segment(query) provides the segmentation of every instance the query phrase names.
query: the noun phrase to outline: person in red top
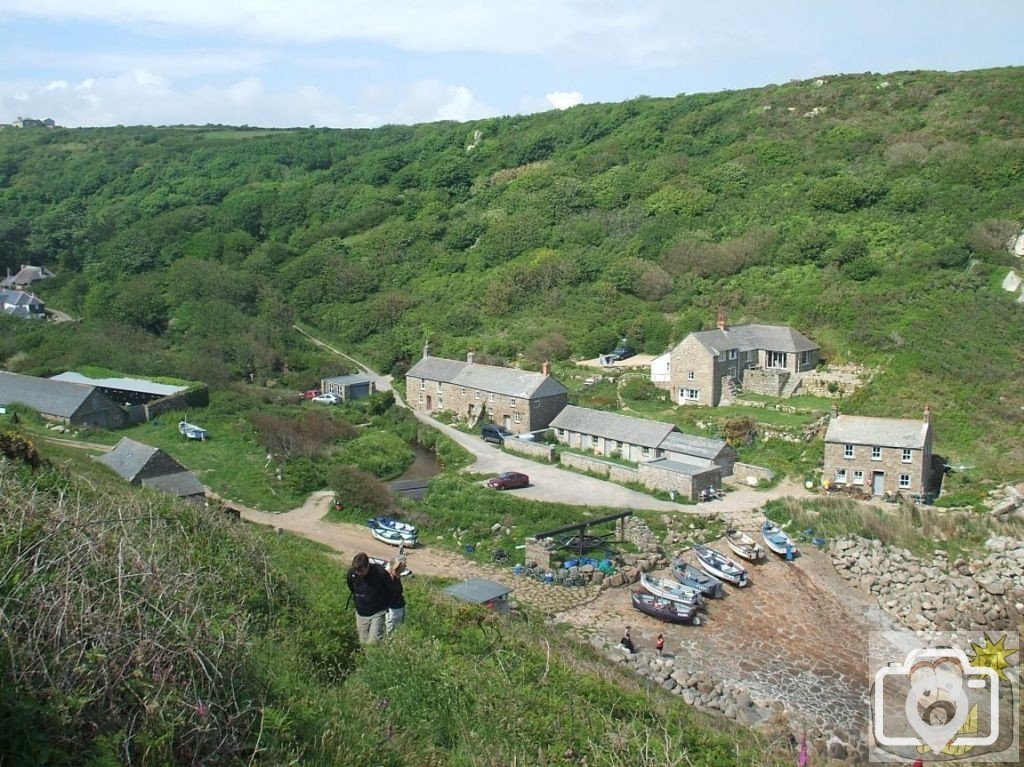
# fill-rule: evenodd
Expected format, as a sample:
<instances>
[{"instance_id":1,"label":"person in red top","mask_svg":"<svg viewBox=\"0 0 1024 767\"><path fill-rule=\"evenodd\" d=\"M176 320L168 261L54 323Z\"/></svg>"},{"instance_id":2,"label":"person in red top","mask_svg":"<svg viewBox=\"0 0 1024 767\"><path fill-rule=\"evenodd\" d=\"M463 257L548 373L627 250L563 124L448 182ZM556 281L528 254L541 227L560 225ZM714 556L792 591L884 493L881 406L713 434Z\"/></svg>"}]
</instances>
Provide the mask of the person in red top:
<instances>
[{"instance_id":1,"label":"person in red top","mask_svg":"<svg viewBox=\"0 0 1024 767\"><path fill-rule=\"evenodd\" d=\"M665 641L663 635L659 633L656 640L656 650L658 655L661 656L664 648Z\"/></svg>"}]
</instances>

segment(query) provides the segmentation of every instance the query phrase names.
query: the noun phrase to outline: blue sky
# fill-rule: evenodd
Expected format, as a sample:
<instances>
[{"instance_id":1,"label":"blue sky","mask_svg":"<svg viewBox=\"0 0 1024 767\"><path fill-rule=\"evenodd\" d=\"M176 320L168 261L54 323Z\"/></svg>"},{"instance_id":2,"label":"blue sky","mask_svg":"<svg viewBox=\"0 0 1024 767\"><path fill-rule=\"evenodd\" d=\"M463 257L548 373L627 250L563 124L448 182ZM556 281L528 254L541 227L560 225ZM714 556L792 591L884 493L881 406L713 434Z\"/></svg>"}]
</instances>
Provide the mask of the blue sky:
<instances>
[{"instance_id":1,"label":"blue sky","mask_svg":"<svg viewBox=\"0 0 1024 767\"><path fill-rule=\"evenodd\" d=\"M836 74L927 69L953 71L1024 64L1019 32L1024 26L1023 0L747 1L692 2L685 0L377 0L0 0L0 123L23 117L52 118L62 126L155 125L216 123L273 127L360 127L536 112L581 103L624 101L639 95L666 96L753 87Z\"/></svg>"}]
</instances>

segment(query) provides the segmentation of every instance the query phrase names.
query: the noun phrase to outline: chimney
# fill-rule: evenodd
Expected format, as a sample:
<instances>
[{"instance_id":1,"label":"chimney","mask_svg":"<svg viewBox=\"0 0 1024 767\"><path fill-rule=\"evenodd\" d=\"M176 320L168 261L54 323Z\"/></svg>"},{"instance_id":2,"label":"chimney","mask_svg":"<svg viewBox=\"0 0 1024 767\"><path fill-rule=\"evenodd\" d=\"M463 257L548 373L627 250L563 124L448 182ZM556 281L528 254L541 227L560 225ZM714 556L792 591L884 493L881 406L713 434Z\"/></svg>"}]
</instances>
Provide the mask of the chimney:
<instances>
[{"instance_id":1,"label":"chimney","mask_svg":"<svg viewBox=\"0 0 1024 767\"><path fill-rule=\"evenodd\" d=\"M923 415L923 419L925 424L930 424L931 412L930 406L926 405L924 409Z\"/></svg>"},{"instance_id":2,"label":"chimney","mask_svg":"<svg viewBox=\"0 0 1024 767\"><path fill-rule=\"evenodd\" d=\"M831 410L832 418L838 418L840 414L838 402L833 402Z\"/></svg>"},{"instance_id":3,"label":"chimney","mask_svg":"<svg viewBox=\"0 0 1024 767\"><path fill-rule=\"evenodd\" d=\"M718 329L723 331L727 330L727 324L725 310L720 308L718 312L717 325Z\"/></svg>"},{"instance_id":4,"label":"chimney","mask_svg":"<svg viewBox=\"0 0 1024 767\"><path fill-rule=\"evenodd\" d=\"M550 376L550 363L546 360L542 366L542 373L545 377Z\"/></svg>"},{"instance_id":5,"label":"chimney","mask_svg":"<svg viewBox=\"0 0 1024 767\"><path fill-rule=\"evenodd\" d=\"M425 342L423 352L423 357L426 358L431 356L431 348L429 340Z\"/></svg>"},{"instance_id":6,"label":"chimney","mask_svg":"<svg viewBox=\"0 0 1024 767\"><path fill-rule=\"evenodd\" d=\"M468 350L466 360L467 358L467 363L472 364L475 362L475 354L473 351L469 351Z\"/></svg>"}]
</instances>

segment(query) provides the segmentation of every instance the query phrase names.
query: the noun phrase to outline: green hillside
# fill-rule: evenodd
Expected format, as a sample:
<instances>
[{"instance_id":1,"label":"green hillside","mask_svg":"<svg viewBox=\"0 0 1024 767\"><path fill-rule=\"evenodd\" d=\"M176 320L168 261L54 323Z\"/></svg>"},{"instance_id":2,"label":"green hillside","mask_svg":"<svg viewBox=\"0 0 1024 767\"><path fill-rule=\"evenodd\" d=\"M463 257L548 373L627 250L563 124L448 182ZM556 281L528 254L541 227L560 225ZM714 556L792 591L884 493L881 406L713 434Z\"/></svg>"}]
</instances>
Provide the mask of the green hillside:
<instances>
[{"instance_id":1,"label":"green hillside","mask_svg":"<svg viewBox=\"0 0 1024 767\"><path fill-rule=\"evenodd\" d=\"M1012 476L1024 462L1022 423L1024 309L998 285L1015 260L1005 246L1024 221L1024 67L951 74L920 72L832 77L749 90L582 106L531 116L362 130L251 130L221 127L2 130L0 143L0 268L43 262L59 275L38 290L47 303L84 321L39 329L5 319L0 326L0 365L19 372L45 373L89 363L134 373L169 375L220 385L245 378L296 386L315 377L318 362L289 329L297 320L385 371L404 372L430 338L435 354L457 358L473 348L479 361L539 363L593 357L626 335L642 350L658 354L693 330L710 326L721 307L732 321L789 323L820 343L830 361L854 361L880 369L869 387L843 406L847 412L917 418L926 402L935 412L937 451L982 467L991 477Z\"/></svg>"}]
</instances>

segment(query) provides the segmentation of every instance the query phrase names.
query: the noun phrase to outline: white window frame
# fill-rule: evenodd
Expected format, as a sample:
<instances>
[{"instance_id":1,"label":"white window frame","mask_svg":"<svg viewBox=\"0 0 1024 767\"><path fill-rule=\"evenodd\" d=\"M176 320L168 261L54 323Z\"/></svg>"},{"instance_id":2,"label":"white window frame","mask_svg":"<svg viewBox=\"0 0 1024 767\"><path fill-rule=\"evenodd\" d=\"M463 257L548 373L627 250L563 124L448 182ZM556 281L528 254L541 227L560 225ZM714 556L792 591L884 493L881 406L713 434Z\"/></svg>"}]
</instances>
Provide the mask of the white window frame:
<instances>
[{"instance_id":1,"label":"white window frame","mask_svg":"<svg viewBox=\"0 0 1024 767\"><path fill-rule=\"evenodd\" d=\"M871 451L871 461L882 461L882 448L879 446L872 446Z\"/></svg>"},{"instance_id":2,"label":"white window frame","mask_svg":"<svg viewBox=\"0 0 1024 767\"><path fill-rule=\"evenodd\" d=\"M492 403L495 401L495 394L493 393L488 393L488 401Z\"/></svg>"},{"instance_id":3,"label":"white window frame","mask_svg":"<svg viewBox=\"0 0 1024 767\"><path fill-rule=\"evenodd\" d=\"M465 387L460 387L460 394L461 396L465 396L466 395L466 391Z\"/></svg>"},{"instance_id":4,"label":"white window frame","mask_svg":"<svg viewBox=\"0 0 1024 767\"><path fill-rule=\"evenodd\" d=\"M902 450L901 463L912 463L913 458L912 449L908 448L903 448Z\"/></svg>"},{"instance_id":5,"label":"white window frame","mask_svg":"<svg viewBox=\"0 0 1024 767\"><path fill-rule=\"evenodd\" d=\"M513 414L513 422L517 424L521 423L521 412L517 412Z\"/></svg>"},{"instance_id":6,"label":"white window frame","mask_svg":"<svg viewBox=\"0 0 1024 767\"><path fill-rule=\"evenodd\" d=\"M475 390L475 399L477 400L481 399L481 394L480 390Z\"/></svg>"},{"instance_id":7,"label":"white window frame","mask_svg":"<svg viewBox=\"0 0 1024 767\"><path fill-rule=\"evenodd\" d=\"M865 478L863 470L853 470L852 477L852 485L864 485Z\"/></svg>"},{"instance_id":8,"label":"white window frame","mask_svg":"<svg viewBox=\"0 0 1024 767\"><path fill-rule=\"evenodd\" d=\"M847 470L844 468L837 468L835 471L835 482L841 484L847 484Z\"/></svg>"},{"instance_id":9,"label":"white window frame","mask_svg":"<svg viewBox=\"0 0 1024 767\"><path fill-rule=\"evenodd\" d=\"M899 474L899 489L909 489L911 486L911 475L903 473L904 474Z\"/></svg>"},{"instance_id":10,"label":"white window frame","mask_svg":"<svg viewBox=\"0 0 1024 767\"><path fill-rule=\"evenodd\" d=\"M510 407L514 409L515 408L517 407L517 402L516 398L510 398Z\"/></svg>"},{"instance_id":11,"label":"white window frame","mask_svg":"<svg viewBox=\"0 0 1024 767\"><path fill-rule=\"evenodd\" d=\"M649 457L650 453L650 448L644 445L641 449L641 455L644 457Z\"/></svg>"},{"instance_id":12,"label":"white window frame","mask_svg":"<svg viewBox=\"0 0 1024 767\"><path fill-rule=\"evenodd\" d=\"M564 438L566 433L564 428L559 428L556 430L558 438Z\"/></svg>"},{"instance_id":13,"label":"white window frame","mask_svg":"<svg viewBox=\"0 0 1024 767\"><path fill-rule=\"evenodd\" d=\"M590 442L591 440L591 446L595 448L599 446L600 442L600 438L596 435L591 435Z\"/></svg>"},{"instance_id":14,"label":"white window frame","mask_svg":"<svg viewBox=\"0 0 1024 767\"><path fill-rule=\"evenodd\" d=\"M695 389L683 388L683 397L684 401L700 401L700 390Z\"/></svg>"},{"instance_id":15,"label":"white window frame","mask_svg":"<svg viewBox=\"0 0 1024 767\"><path fill-rule=\"evenodd\" d=\"M695 380L695 372L691 370L692 371L688 371L687 376L687 380L691 381Z\"/></svg>"},{"instance_id":16,"label":"white window frame","mask_svg":"<svg viewBox=\"0 0 1024 767\"><path fill-rule=\"evenodd\" d=\"M844 446L844 459L853 459L855 456L855 449L854 445L850 443L846 443Z\"/></svg>"},{"instance_id":17,"label":"white window frame","mask_svg":"<svg viewBox=\"0 0 1024 767\"><path fill-rule=\"evenodd\" d=\"M731 349L729 350L728 351L728 360L736 360L737 358L737 350L735 349Z\"/></svg>"},{"instance_id":18,"label":"white window frame","mask_svg":"<svg viewBox=\"0 0 1024 767\"><path fill-rule=\"evenodd\" d=\"M443 390L443 385L441 381L437 381L436 384L436 391L440 394Z\"/></svg>"},{"instance_id":19,"label":"white window frame","mask_svg":"<svg viewBox=\"0 0 1024 767\"><path fill-rule=\"evenodd\" d=\"M426 386L426 380L421 378L420 383L420 390L425 390Z\"/></svg>"}]
</instances>

